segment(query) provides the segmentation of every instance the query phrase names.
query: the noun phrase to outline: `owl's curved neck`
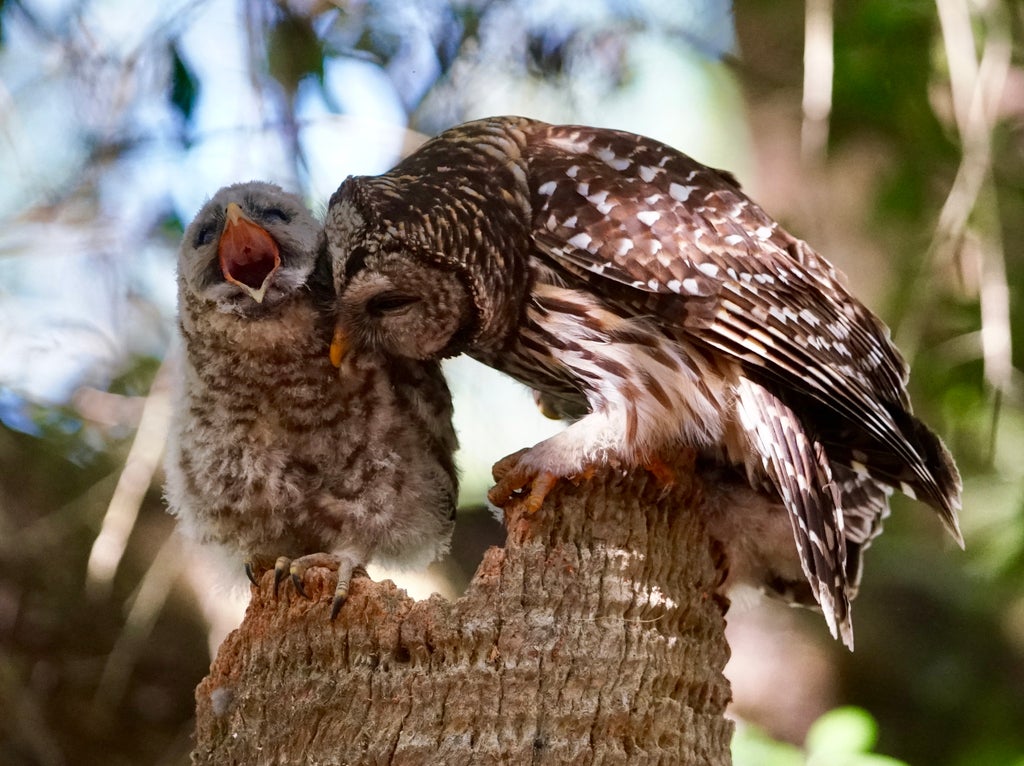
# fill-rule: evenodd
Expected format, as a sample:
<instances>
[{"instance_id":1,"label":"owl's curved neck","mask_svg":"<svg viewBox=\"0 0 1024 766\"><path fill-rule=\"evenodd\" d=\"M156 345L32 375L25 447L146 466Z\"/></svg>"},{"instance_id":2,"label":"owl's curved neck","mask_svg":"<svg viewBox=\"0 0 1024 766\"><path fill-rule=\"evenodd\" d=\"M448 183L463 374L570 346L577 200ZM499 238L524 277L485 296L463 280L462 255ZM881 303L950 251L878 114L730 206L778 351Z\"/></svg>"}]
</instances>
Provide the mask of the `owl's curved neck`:
<instances>
[{"instance_id":1,"label":"owl's curved neck","mask_svg":"<svg viewBox=\"0 0 1024 766\"><path fill-rule=\"evenodd\" d=\"M460 275L472 296L476 312L475 327L456 340L484 351L498 352L515 335L529 287L526 254L529 248L532 215L525 156L526 138L525 130L510 126L509 121L493 122L485 120L455 128L430 141L388 173L374 180L382 191L377 216L397 234ZM447 168L459 171L454 173L438 172Z\"/></svg>"}]
</instances>

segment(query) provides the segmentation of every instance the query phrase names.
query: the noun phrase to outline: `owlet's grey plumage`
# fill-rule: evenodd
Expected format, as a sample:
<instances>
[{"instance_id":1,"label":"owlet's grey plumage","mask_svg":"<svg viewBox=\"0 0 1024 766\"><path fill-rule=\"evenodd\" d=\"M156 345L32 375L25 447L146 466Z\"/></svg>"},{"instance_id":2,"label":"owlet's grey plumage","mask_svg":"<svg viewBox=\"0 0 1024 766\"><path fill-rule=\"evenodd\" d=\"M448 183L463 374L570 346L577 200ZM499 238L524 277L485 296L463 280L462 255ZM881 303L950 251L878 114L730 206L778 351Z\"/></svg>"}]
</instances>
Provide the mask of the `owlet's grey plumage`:
<instances>
[{"instance_id":1,"label":"owlet's grey plumage","mask_svg":"<svg viewBox=\"0 0 1024 766\"><path fill-rule=\"evenodd\" d=\"M908 370L881 321L848 292L842 275L806 244L786 232L741 190L736 180L652 139L614 130L554 125L517 117L498 117L459 125L428 142L385 175L347 179L332 198L325 227L339 295L338 348L371 348L422 359L464 353L511 375L538 392L545 411L580 418L564 431L498 464L491 499L499 505L529 487L528 508L537 509L553 482L601 461L657 469L660 457L682 447L697 448L704 470L717 474L709 525L726 546L731 577L796 600L820 604L832 632L852 647L850 603L859 583L862 552L880 531L894 488L930 504L958 542L961 483L953 460L937 436L912 415L906 388Z\"/></svg>"},{"instance_id":2,"label":"owlet's grey plumage","mask_svg":"<svg viewBox=\"0 0 1024 766\"><path fill-rule=\"evenodd\" d=\"M337 370L327 355L333 328L334 295L327 263L318 262L323 230L298 198L266 183L253 182L226 187L215 194L185 231L178 262L179 325L184 352L166 464L168 504L187 534L200 542L220 545L258 571L277 565L278 577L289 570L301 592L303 572L312 564L337 568L339 576L333 612L343 603L353 569L375 558L407 565L424 565L446 551L452 530L457 491L450 395L437 362L387 357L376 351L349 354Z\"/></svg>"}]
</instances>

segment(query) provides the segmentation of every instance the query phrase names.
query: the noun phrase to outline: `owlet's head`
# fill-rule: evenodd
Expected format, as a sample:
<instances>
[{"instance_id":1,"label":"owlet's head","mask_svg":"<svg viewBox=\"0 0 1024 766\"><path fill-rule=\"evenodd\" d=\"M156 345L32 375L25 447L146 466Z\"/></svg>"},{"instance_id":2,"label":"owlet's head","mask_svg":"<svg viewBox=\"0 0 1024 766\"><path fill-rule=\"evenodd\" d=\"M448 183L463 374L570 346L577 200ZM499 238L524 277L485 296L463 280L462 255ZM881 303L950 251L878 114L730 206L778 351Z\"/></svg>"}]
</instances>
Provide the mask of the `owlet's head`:
<instances>
[{"instance_id":1,"label":"owlet's head","mask_svg":"<svg viewBox=\"0 0 1024 766\"><path fill-rule=\"evenodd\" d=\"M337 299L337 329L331 357L338 364L341 357L351 349L367 349L386 354L416 359L440 358L460 353L476 328L477 314L471 293L463 277L456 269L433 258L395 226L381 220L373 205L372 190L358 178L349 178L332 197L325 222L327 256L330 262Z\"/></svg>"},{"instance_id":2,"label":"owlet's head","mask_svg":"<svg viewBox=\"0 0 1024 766\"><path fill-rule=\"evenodd\" d=\"M217 311L246 316L265 314L304 286L314 268L320 227L300 199L272 184L254 181L221 188L203 207L185 231L178 259L179 300L191 297L213 304Z\"/></svg>"}]
</instances>

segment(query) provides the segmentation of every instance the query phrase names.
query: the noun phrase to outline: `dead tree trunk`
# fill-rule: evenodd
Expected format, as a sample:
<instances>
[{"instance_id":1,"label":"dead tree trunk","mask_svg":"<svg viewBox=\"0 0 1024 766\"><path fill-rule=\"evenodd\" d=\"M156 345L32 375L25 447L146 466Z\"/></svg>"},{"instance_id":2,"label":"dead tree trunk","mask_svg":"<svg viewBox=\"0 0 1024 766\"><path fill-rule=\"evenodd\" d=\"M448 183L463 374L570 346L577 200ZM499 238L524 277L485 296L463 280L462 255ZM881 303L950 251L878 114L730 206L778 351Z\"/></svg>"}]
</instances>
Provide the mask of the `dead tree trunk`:
<instances>
[{"instance_id":1,"label":"dead tree trunk","mask_svg":"<svg viewBox=\"0 0 1024 766\"><path fill-rule=\"evenodd\" d=\"M334 579L323 569L309 573L306 600L285 583L275 600L269 572L254 593L243 624L224 641L209 675L197 688L196 764L640 764L728 765L731 725L723 716L730 689L721 672L727 659L722 600L713 595L724 567L703 525L699 485L690 466L680 466L668 492L647 474L607 471L577 486L562 481L536 516L509 508L507 547L489 549L465 595L453 603L437 596L417 603L389 582L354 581L349 600L333 623L327 619Z\"/></svg>"}]
</instances>

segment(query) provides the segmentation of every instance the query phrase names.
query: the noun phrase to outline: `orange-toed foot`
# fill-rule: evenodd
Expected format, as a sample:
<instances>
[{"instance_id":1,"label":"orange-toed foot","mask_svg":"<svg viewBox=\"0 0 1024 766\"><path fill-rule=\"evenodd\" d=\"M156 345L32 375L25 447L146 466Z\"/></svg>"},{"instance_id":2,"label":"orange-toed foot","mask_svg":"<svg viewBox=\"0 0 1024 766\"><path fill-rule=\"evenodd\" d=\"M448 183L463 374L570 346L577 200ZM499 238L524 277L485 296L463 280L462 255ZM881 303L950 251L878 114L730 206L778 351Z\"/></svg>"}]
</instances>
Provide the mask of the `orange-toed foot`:
<instances>
[{"instance_id":1,"label":"orange-toed foot","mask_svg":"<svg viewBox=\"0 0 1024 766\"><path fill-rule=\"evenodd\" d=\"M652 456L644 462L643 466L648 472L652 474L662 487L667 490L673 486L676 482L675 473L673 469L659 457Z\"/></svg>"},{"instance_id":2,"label":"orange-toed foot","mask_svg":"<svg viewBox=\"0 0 1024 766\"><path fill-rule=\"evenodd\" d=\"M529 450L521 450L498 461L492 469L492 474L497 483L488 493L488 498L495 506L504 507L514 495L529 487L529 492L524 502L527 512L531 514L537 512L543 504L546 497L557 482L559 477L553 473L526 466L521 459Z\"/></svg>"}]
</instances>

